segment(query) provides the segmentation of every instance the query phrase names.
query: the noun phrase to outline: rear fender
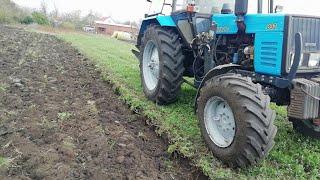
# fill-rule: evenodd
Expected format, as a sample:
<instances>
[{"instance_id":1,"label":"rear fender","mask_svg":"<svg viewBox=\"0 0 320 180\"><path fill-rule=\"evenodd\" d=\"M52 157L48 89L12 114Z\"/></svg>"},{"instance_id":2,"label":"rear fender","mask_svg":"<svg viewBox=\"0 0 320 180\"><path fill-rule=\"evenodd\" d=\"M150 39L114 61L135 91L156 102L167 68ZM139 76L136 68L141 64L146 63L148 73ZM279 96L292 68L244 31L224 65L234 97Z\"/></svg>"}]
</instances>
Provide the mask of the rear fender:
<instances>
[{"instance_id":1,"label":"rear fender","mask_svg":"<svg viewBox=\"0 0 320 180\"><path fill-rule=\"evenodd\" d=\"M141 40L144 34L144 33L148 27L148 26L153 25L151 24L158 25L164 27L176 27L176 25L171 16L167 16L160 15L156 16L155 16L144 19L141 26L138 37L137 42L137 47L140 47L141 43Z\"/></svg>"}]
</instances>

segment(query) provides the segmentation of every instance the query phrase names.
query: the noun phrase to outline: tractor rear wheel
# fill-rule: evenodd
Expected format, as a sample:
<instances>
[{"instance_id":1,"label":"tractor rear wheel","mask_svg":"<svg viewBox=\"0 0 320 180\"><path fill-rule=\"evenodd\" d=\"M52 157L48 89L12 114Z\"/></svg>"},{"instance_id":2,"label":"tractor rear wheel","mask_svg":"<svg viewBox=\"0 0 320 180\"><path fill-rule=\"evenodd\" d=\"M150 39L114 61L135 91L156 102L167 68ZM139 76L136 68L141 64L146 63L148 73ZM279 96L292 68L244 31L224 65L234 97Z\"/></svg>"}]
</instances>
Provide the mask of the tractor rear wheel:
<instances>
[{"instance_id":1,"label":"tractor rear wheel","mask_svg":"<svg viewBox=\"0 0 320 180\"><path fill-rule=\"evenodd\" d=\"M184 56L182 50L182 45L180 41L179 35L173 30L169 29L165 29L159 26L153 25L148 28L145 32L140 49L140 74L142 82L143 89L145 94L147 98L155 102L160 105L168 104L173 102L177 99L181 86L183 82L183 76L185 68L183 62Z\"/></svg>"},{"instance_id":2,"label":"tractor rear wheel","mask_svg":"<svg viewBox=\"0 0 320 180\"><path fill-rule=\"evenodd\" d=\"M247 167L255 164L267 155L274 145L274 140L277 130L273 123L275 116L275 112L269 107L270 103L270 97L263 94L261 85L253 83L250 78L235 74L230 73L222 75L209 79L200 91L200 95L197 101L198 105L197 110L197 114L200 121L200 126L202 134L206 143L215 156L231 167Z\"/></svg>"},{"instance_id":3,"label":"tractor rear wheel","mask_svg":"<svg viewBox=\"0 0 320 180\"><path fill-rule=\"evenodd\" d=\"M319 121L317 122L316 122L313 120L301 120L297 119L289 118L289 122L290 120L293 124L293 128L298 132L306 136L317 139L320 139L320 125Z\"/></svg>"}]
</instances>

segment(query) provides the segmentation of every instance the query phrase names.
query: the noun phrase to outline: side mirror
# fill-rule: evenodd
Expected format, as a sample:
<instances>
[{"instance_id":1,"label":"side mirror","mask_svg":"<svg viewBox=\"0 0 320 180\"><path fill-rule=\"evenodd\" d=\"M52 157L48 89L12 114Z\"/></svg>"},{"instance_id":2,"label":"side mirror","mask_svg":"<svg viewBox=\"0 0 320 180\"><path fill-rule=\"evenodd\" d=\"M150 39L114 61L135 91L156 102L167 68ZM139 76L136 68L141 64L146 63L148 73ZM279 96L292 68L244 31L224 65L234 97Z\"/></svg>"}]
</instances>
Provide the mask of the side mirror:
<instances>
[{"instance_id":1,"label":"side mirror","mask_svg":"<svg viewBox=\"0 0 320 180\"><path fill-rule=\"evenodd\" d=\"M284 8L283 6L277 5L275 9L275 13L279 13L283 12Z\"/></svg>"},{"instance_id":2,"label":"side mirror","mask_svg":"<svg viewBox=\"0 0 320 180\"><path fill-rule=\"evenodd\" d=\"M235 3L235 15L238 16L243 16L247 14L248 10L248 0L236 0Z\"/></svg>"},{"instance_id":3,"label":"side mirror","mask_svg":"<svg viewBox=\"0 0 320 180\"><path fill-rule=\"evenodd\" d=\"M152 0L146 0L147 2L152 3ZM144 14L144 17L147 18L148 16L148 14Z\"/></svg>"}]
</instances>

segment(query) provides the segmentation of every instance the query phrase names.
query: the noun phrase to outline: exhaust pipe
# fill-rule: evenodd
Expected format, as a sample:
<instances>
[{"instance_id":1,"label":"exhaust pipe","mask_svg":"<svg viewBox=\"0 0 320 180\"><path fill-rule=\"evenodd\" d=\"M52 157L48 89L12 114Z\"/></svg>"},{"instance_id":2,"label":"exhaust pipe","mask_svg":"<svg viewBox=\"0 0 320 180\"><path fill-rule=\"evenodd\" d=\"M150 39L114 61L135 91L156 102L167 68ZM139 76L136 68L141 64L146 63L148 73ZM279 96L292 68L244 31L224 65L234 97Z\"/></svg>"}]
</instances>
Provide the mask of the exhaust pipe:
<instances>
[{"instance_id":1,"label":"exhaust pipe","mask_svg":"<svg viewBox=\"0 0 320 180\"><path fill-rule=\"evenodd\" d=\"M262 0L258 0L258 13L261 14L262 14L263 8L263 4Z\"/></svg>"},{"instance_id":2,"label":"exhaust pipe","mask_svg":"<svg viewBox=\"0 0 320 180\"><path fill-rule=\"evenodd\" d=\"M244 18L248 11L248 0L236 0L235 3L235 14L237 18L236 21L238 29L238 33L240 34L244 34L246 30L246 26L244 20Z\"/></svg>"},{"instance_id":3,"label":"exhaust pipe","mask_svg":"<svg viewBox=\"0 0 320 180\"><path fill-rule=\"evenodd\" d=\"M274 0L270 0L269 9L269 13L274 13Z\"/></svg>"}]
</instances>

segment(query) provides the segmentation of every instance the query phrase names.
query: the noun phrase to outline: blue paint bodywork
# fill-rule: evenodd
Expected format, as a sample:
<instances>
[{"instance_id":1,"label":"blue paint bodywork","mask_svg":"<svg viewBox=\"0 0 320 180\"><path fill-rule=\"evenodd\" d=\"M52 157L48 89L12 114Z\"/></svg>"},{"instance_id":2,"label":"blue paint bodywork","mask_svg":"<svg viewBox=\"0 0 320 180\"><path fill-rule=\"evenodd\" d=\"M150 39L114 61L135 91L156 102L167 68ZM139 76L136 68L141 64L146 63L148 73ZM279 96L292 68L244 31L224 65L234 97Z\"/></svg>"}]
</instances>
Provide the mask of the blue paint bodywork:
<instances>
[{"instance_id":1,"label":"blue paint bodywork","mask_svg":"<svg viewBox=\"0 0 320 180\"><path fill-rule=\"evenodd\" d=\"M281 69L283 54L283 41L284 33L282 32L260 32L255 34L255 40L254 45L255 43L254 58L254 64L255 72L263 74L265 74L277 76L281 76Z\"/></svg>"},{"instance_id":2,"label":"blue paint bodywork","mask_svg":"<svg viewBox=\"0 0 320 180\"><path fill-rule=\"evenodd\" d=\"M159 25L165 27L176 27L176 25L171 16L167 16L159 15L158 16L154 16L144 19L140 28L140 30L137 41L137 45L139 45L141 44L141 40L144 33L148 26L154 24Z\"/></svg>"},{"instance_id":3,"label":"blue paint bodywork","mask_svg":"<svg viewBox=\"0 0 320 180\"><path fill-rule=\"evenodd\" d=\"M245 23L247 28L246 33L255 35L254 48L255 46L254 55L254 66L255 72L262 74L277 76L281 76L281 69L283 53L284 36L285 26L285 14L249 14L245 16ZM213 21L217 23L217 35L228 35L237 34L238 29L236 23L236 16L233 14L214 14L213 17ZM139 36L141 36L149 24L155 23L161 25L161 26L176 27L176 25L171 16L157 16L145 19L142 24Z\"/></svg>"},{"instance_id":4,"label":"blue paint bodywork","mask_svg":"<svg viewBox=\"0 0 320 180\"><path fill-rule=\"evenodd\" d=\"M176 25L171 16L157 16L156 18L160 25L162 26L175 27Z\"/></svg>"},{"instance_id":5,"label":"blue paint bodywork","mask_svg":"<svg viewBox=\"0 0 320 180\"><path fill-rule=\"evenodd\" d=\"M253 34L259 32L266 32L273 31L271 32L280 31L284 31L285 17L283 14L249 14L245 16L245 21L247 29L246 28L246 33L250 33ZM232 14L218 14L213 16L213 20L217 23L218 27L217 33L220 34L236 34L238 29L236 23L235 24L236 18L236 16ZM271 30L271 25L275 25Z\"/></svg>"},{"instance_id":6,"label":"blue paint bodywork","mask_svg":"<svg viewBox=\"0 0 320 180\"><path fill-rule=\"evenodd\" d=\"M150 17L143 20L142 24L140 29L139 36L143 34L147 27L152 24L155 24L166 27L176 27L176 25L171 16L167 16L159 15L158 16Z\"/></svg>"}]
</instances>

